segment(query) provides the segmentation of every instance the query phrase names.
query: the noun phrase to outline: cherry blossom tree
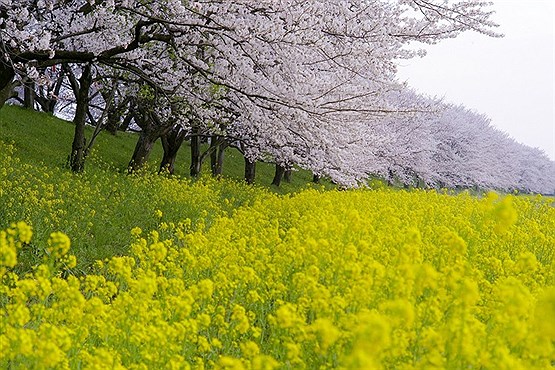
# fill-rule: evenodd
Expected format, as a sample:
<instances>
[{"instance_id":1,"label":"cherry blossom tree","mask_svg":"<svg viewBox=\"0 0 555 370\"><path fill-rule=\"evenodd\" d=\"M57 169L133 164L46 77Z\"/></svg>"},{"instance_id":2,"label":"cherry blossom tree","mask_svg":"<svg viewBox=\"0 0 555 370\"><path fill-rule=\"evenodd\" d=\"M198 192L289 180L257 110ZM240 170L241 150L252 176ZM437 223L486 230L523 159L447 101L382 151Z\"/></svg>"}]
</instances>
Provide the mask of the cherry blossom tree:
<instances>
[{"instance_id":1,"label":"cherry blossom tree","mask_svg":"<svg viewBox=\"0 0 555 370\"><path fill-rule=\"evenodd\" d=\"M435 108L434 112L418 114L419 118L403 122L402 129L395 139L400 141L388 143L383 150L390 150L388 158L395 166L403 159L402 168L422 180L425 185L434 187L492 189L506 191L520 190L526 192L553 193L555 181L554 171L555 165L542 151L517 143L505 133L492 126L488 117L468 109L461 105L445 104L437 101L432 103ZM403 183L411 183L411 176L405 176L403 171L393 171L394 177ZM416 150L407 156L403 155L407 148ZM391 130L384 131L391 136Z\"/></svg>"},{"instance_id":2,"label":"cherry blossom tree","mask_svg":"<svg viewBox=\"0 0 555 370\"><path fill-rule=\"evenodd\" d=\"M2 62L0 66L0 96L8 96L17 75L43 83L40 71L47 66L63 63L79 63L83 72L107 68L127 76L127 90L118 95L118 100L135 104L135 122L143 128L130 164L131 169L140 168L155 140L165 136L165 149L174 142L167 137L171 132L184 133L195 140L202 136L212 137L216 163L227 145L235 142L246 156L246 170L252 180L253 164L257 159L274 160L282 169L300 166L343 185L353 186L374 174L408 183L424 182L429 185L502 187L507 189L513 181L491 160L508 140L490 128L483 118L458 108L441 106L443 113L396 81L396 60L413 57L422 53L406 46L416 42L433 44L471 30L495 37L489 2L480 1L440 1L408 0L386 1L325 0L307 2L238 0L232 2L163 0L152 2L133 0L86 1L73 0L1 0L0 5ZM88 87L87 73L82 73L80 86ZM520 158L540 158L536 152ZM77 122L84 115L78 106ZM169 156L163 164L171 165ZM200 162L192 166L197 172ZM534 187L540 189L538 178Z\"/></svg>"}]
</instances>

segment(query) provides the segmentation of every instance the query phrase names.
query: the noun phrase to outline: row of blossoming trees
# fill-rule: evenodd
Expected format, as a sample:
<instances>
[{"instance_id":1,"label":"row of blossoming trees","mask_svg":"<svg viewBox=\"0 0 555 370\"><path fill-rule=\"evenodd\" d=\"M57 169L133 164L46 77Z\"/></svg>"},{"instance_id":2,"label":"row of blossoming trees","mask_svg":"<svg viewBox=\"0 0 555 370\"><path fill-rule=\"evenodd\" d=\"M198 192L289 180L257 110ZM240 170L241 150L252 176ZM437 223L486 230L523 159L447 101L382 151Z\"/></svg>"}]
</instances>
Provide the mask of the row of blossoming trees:
<instances>
[{"instance_id":1,"label":"row of blossoming trees","mask_svg":"<svg viewBox=\"0 0 555 370\"><path fill-rule=\"evenodd\" d=\"M276 179L295 165L346 186L357 185L374 175L412 185L514 189L548 193L555 189L555 166L542 152L520 145L490 126L487 118L458 106L452 106L414 93L396 80L395 60L414 57L420 52L406 46L415 42L432 44L470 30L496 37L488 2L472 1L449 2L432 0L316 0L312 1L276 0L200 1L170 0L149 1L139 0L1 0L0 4L2 57L0 65L0 107L13 95L15 84L23 85L25 104L53 112L65 81L75 100L75 134L70 157L72 170L81 171L95 135L87 140L84 129L86 121L113 131L132 122L142 129L129 166L131 172L143 166L155 141L161 138L165 152L161 166L172 171L177 151L185 138L191 140L191 175L197 174L204 159L211 157L213 174L221 171L224 150L233 145L245 155L245 179L252 183L257 159L276 162ZM208 137L210 147L203 153L199 142Z\"/></svg>"}]
</instances>

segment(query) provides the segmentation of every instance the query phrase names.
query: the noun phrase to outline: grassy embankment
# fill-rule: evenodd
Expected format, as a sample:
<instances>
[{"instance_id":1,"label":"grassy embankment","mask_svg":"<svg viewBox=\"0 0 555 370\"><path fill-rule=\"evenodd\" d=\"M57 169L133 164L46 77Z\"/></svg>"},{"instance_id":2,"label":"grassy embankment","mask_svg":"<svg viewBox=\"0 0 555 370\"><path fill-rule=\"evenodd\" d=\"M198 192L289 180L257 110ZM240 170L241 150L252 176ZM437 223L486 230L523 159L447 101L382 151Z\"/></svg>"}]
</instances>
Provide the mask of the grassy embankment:
<instances>
[{"instance_id":1,"label":"grassy embankment","mask_svg":"<svg viewBox=\"0 0 555 370\"><path fill-rule=\"evenodd\" d=\"M18 151L18 156L30 163L43 163L49 167L62 167L66 165L73 137L73 124L53 116L28 110L13 106L5 106L0 111L0 139L6 143L13 142ZM136 134L119 132L116 136L103 132L98 137L93 148L93 159L87 162L86 168L93 168L107 164L117 171L125 172L135 146L137 138ZM226 151L223 172L224 176L240 181L243 177L244 163L242 155L235 148L230 148ZM301 170L293 173L291 183L283 182L281 187L268 187L271 191L283 194L293 192L303 187L312 180L312 176L309 172ZM184 143L177 157L175 174L179 177L188 177L190 158L190 146ZM273 177L274 165L267 163L257 163L256 183L263 185L269 185ZM148 171L153 172L157 170L163 153L160 141L157 142L149 158ZM203 166L203 173L209 172L209 160ZM87 127L87 138L91 137L93 131L92 127Z\"/></svg>"},{"instance_id":2,"label":"grassy embankment","mask_svg":"<svg viewBox=\"0 0 555 370\"><path fill-rule=\"evenodd\" d=\"M160 141L156 143L144 173L134 176L125 176L128 163L137 140L136 133L119 133L115 136L104 132L99 135L86 164L84 174L74 175L66 168L73 135L73 125L50 115L27 110L17 107L7 106L0 110L0 157L3 165L0 216L0 227L5 229L12 221L24 220L33 224L38 241L45 242L51 230L60 230L70 235L77 249L80 265L90 265L94 260L125 253L130 241L129 230L138 225L148 228L156 226L153 214L158 209L173 220L205 218L209 220L223 212L230 212L245 203L252 202L258 193L271 192L286 194L310 185L311 174L302 170L294 172L291 183L283 182L281 187L259 185L254 187L241 186L244 162L241 154L235 149L228 149L224 165L224 176L232 181L215 182L209 178L209 162L203 166L203 177L199 180L192 180L187 175L190 157L190 147L184 143L176 162L176 175L170 180L156 174L162 153ZM273 176L274 165L258 162L256 183L269 184ZM214 191L209 196L218 199L204 199L207 187ZM91 136L93 128L87 127L87 138ZM144 186L150 182L153 186Z\"/></svg>"},{"instance_id":3,"label":"grassy embankment","mask_svg":"<svg viewBox=\"0 0 555 370\"><path fill-rule=\"evenodd\" d=\"M124 137L102 137L83 174L76 175L63 168L72 125L13 108L0 112L0 231L0 270L0 368L70 368L79 369L130 368L305 369L326 368L363 369L397 368L416 369L552 369L555 358L555 266L555 210L544 197L500 197L493 192L479 198L466 193L448 195L430 191L379 190L327 191L311 188L284 195L231 180L168 178L149 172L131 176L123 174L127 160L121 148L131 151L133 141Z\"/></svg>"},{"instance_id":4,"label":"grassy embankment","mask_svg":"<svg viewBox=\"0 0 555 370\"><path fill-rule=\"evenodd\" d=\"M76 247L81 266L109 256L125 253L130 240L129 230L138 225L148 228L155 226L154 212L159 210L177 220L188 218L194 220L205 218L209 220L222 212L230 212L241 205L256 198L257 187L240 186L243 173L243 158L235 149L227 150L223 176L233 180L219 183L208 178L209 163L203 166L203 177L199 180L192 180L185 174L188 170L190 147L184 144L179 154L176 165L176 175L171 180L155 174L162 154L161 143L157 142L144 173L136 176L125 176L128 163L134 148L137 136L131 133L119 133L115 136L105 133L100 134L86 163L84 173L77 175L71 173L66 166L73 136L73 125L50 115L35 112L16 107L6 106L0 112L0 157L4 166L1 181L0 198L4 203L0 211L0 228L6 228L12 221L24 220L32 223L39 241L45 242L51 230L60 230L70 235ZM310 183L311 175L305 171L296 171L291 183L284 182L281 187L270 186L265 188L270 192L287 193L299 190ZM258 163L256 182L270 184L273 174L274 167L267 163ZM208 188L215 191L209 195L218 199L202 199L207 195L203 193ZM87 138L92 134L92 127L87 129Z\"/></svg>"}]
</instances>

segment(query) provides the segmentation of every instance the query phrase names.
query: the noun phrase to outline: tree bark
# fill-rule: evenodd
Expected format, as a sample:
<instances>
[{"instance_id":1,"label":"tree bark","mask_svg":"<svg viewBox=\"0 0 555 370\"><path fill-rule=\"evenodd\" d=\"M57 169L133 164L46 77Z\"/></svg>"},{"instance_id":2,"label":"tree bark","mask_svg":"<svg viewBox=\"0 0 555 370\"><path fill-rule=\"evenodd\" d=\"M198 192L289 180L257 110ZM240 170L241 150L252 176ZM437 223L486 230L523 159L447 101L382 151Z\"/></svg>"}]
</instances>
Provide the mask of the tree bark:
<instances>
[{"instance_id":1,"label":"tree bark","mask_svg":"<svg viewBox=\"0 0 555 370\"><path fill-rule=\"evenodd\" d=\"M65 74L62 68L60 68L60 71L56 77L56 81L52 87L43 86L39 86L37 90L35 90L35 101L39 106L42 111L48 113L53 113L56 108L56 104L58 103L58 96L60 95L60 91L65 78ZM54 66L50 67L44 68L40 71L46 75L48 68L56 69L58 66Z\"/></svg>"},{"instance_id":2,"label":"tree bark","mask_svg":"<svg viewBox=\"0 0 555 370\"><path fill-rule=\"evenodd\" d=\"M104 100L107 106L106 118L106 122L104 125L104 129L112 135L116 135L121 118L121 113L116 103L115 105L114 97L106 91L102 91L101 93ZM110 98L113 101L109 102Z\"/></svg>"},{"instance_id":3,"label":"tree bark","mask_svg":"<svg viewBox=\"0 0 555 370\"><path fill-rule=\"evenodd\" d=\"M47 109L44 110L49 113L54 113L56 104L57 104L58 100L57 100L61 90L63 83L65 77L63 71L60 71L53 90L53 96L51 96L48 102Z\"/></svg>"},{"instance_id":4,"label":"tree bark","mask_svg":"<svg viewBox=\"0 0 555 370\"><path fill-rule=\"evenodd\" d=\"M223 172L223 164L225 149L229 146L221 137L217 136L212 136L211 139L210 149L211 151L210 155L211 161L211 172L214 177L221 176Z\"/></svg>"},{"instance_id":5,"label":"tree bark","mask_svg":"<svg viewBox=\"0 0 555 370\"><path fill-rule=\"evenodd\" d=\"M173 174L175 169L175 162L177 154L185 138L185 130L182 130L180 126L176 126L167 134L162 136L161 139L164 152L161 164L160 165L159 173L166 170L169 174Z\"/></svg>"},{"instance_id":6,"label":"tree bark","mask_svg":"<svg viewBox=\"0 0 555 370\"><path fill-rule=\"evenodd\" d=\"M25 77L23 81L24 99L24 107L28 109L33 109L34 111L35 101L35 84L33 80L27 77Z\"/></svg>"},{"instance_id":7,"label":"tree bark","mask_svg":"<svg viewBox=\"0 0 555 370\"><path fill-rule=\"evenodd\" d=\"M114 107L110 107L107 114L107 120L105 126L105 130L111 134L115 136L118 130L121 117L118 113L117 109Z\"/></svg>"},{"instance_id":8,"label":"tree bark","mask_svg":"<svg viewBox=\"0 0 555 370\"><path fill-rule=\"evenodd\" d=\"M15 76L15 71L8 64L4 63L0 63L0 89L2 89L9 85L13 80Z\"/></svg>"},{"instance_id":9,"label":"tree bark","mask_svg":"<svg viewBox=\"0 0 555 370\"><path fill-rule=\"evenodd\" d=\"M39 105L41 109L45 112L53 114L55 110L56 105L58 102L57 97L59 96L65 76L62 70L58 75L53 89L49 91L49 88L39 87L38 94L35 94L35 100Z\"/></svg>"},{"instance_id":10,"label":"tree bark","mask_svg":"<svg viewBox=\"0 0 555 370\"><path fill-rule=\"evenodd\" d=\"M119 126L118 130L124 132L128 130L131 122L133 118L133 115L130 111L124 118L122 122Z\"/></svg>"},{"instance_id":11,"label":"tree bark","mask_svg":"<svg viewBox=\"0 0 555 370\"><path fill-rule=\"evenodd\" d=\"M292 169L290 168L288 169L286 169L283 176L283 180L288 183L292 182L291 181L292 173Z\"/></svg>"},{"instance_id":12,"label":"tree bark","mask_svg":"<svg viewBox=\"0 0 555 370\"><path fill-rule=\"evenodd\" d=\"M244 177L247 184L253 184L255 180L256 161L251 161L246 157L244 158L245 162L245 173Z\"/></svg>"},{"instance_id":13,"label":"tree bark","mask_svg":"<svg viewBox=\"0 0 555 370\"><path fill-rule=\"evenodd\" d=\"M0 110L8 100L13 97L14 90L13 92L14 85L13 80L15 76L15 73L13 69L2 62L0 62Z\"/></svg>"},{"instance_id":14,"label":"tree bark","mask_svg":"<svg viewBox=\"0 0 555 370\"><path fill-rule=\"evenodd\" d=\"M113 81L113 90L109 92L105 90L101 90L101 94L103 98L106 103L106 110L107 108L106 117L106 122L104 125L103 129L115 136L117 132L120 125L122 115L126 106L128 103L127 99L117 104L115 99L116 89L116 83L118 82Z\"/></svg>"},{"instance_id":15,"label":"tree bark","mask_svg":"<svg viewBox=\"0 0 555 370\"><path fill-rule=\"evenodd\" d=\"M89 90L92 82L91 69L91 65L89 63L83 68L82 75L79 80L79 88L76 100L76 111L74 119L75 129L70 158L70 167L73 172L82 172L84 168L85 157L84 153L86 141L85 134L86 115L88 110L89 96Z\"/></svg>"},{"instance_id":16,"label":"tree bark","mask_svg":"<svg viewBox=\"0 0 555 370\"><path fill-rule=\"evenodd\" d=\"M279 187L283 178L284 172L286 171L285 167L276 163L275 168L275 174L273 180L271 184Z\"/></svg>"},{"instance_id":17,"label":"tree bark","mask_svg":"<svg viewBox=\"0 0 555 370\"><path fill-rule=\"evenodd\" d=\"M219 137L213 134L210 138L210 152L211 172L213 177L217 176L217 165L218 153Z\"/></svg>"},{"instance_id":18,"label":"tree bark","mask_svg":"<svg viewBox=\"0 0 555 370\"><path fill-rule=\"evenodd\" d=\"M147 161L155 143L159 136L158 134L149 130L144 130L140 132L138 140L133 153L132 158L128 166L128 173L132 173L135 172L144 166Z\"/></svg>"},{"instance_id":19,"label":"tree bark","mask_svg":"<svg viewBox=\"0 0 555 370\"><path fill-rule=\"evenodd\" d=\"M223 165L225 149L229 146L225 143L221 143L218 148L216 162L215 170L213 173L214 176L221 176L223 172Z\"/></svg>"},{"instance_id":20,"label":"tree bark","mask_svg":"<svg viewBox=\"0 0 555 370\"><path fill-rule=\"evenodd\" d=\"M190 176L192 177L196 177L200 174L201 168L201 157L200 142L199 131L198 127L194 127L192 131L191 140L191 153Z\"/></svg>"}]
</instances>

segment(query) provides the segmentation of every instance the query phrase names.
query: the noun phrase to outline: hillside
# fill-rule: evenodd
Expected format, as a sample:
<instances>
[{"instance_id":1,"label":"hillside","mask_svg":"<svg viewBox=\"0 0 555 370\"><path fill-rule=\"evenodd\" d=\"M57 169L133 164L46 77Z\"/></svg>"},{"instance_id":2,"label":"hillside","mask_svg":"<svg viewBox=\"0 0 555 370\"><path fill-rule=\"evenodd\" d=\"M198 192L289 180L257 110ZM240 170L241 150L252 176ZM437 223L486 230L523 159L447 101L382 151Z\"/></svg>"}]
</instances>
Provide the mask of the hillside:
<instances>
[{"instance_id":1,"label":"hillside","mask_svg":"<svg viewBox=\"0 0 555 370\"><path fill-rule=\"evenodd\" d=\"M161 211L167 217L176 221L187 219L208 221L223 213L229 213L246 202L250 202L268 191L287 192L298 190L310 176L302 171L296 172L291 183L284 183L281 188L273 187L262 188L242 185L242 158L239 153L230 152L226 159L224 175L236 180L218 182L205 173L200 180L192 180L182 173L188 168L188 146L184 145L178 158L177 175L170 179L157 174L157 160L163 155L159 141L144 172L138 175L126 175L127 164L135 144L136 134L119 132L117 136L101 133L86 165L85 172L77 175L67 169L66 161L71 145L73 124L48 115L6 105L0 112L0 163L3 170L0 197L3 205L0 209L0 228L8 227L10 222L23 220L33 225L37 242L45 243L53 229L69 234L76 248L80 269L85 269L96 260L126 253L130 240L129 230L138 225L149 228L157 226L156 212ZM258 167L257 180L271 182L273 166L262 162ZM29 265L36 261L31 253L26 258Z\"/></svg>"},{"instance_id":2,"label":"hillside","mask_svg":"<svg viewBox=\"0 0 555 370\"><path fill-rule=\"evenodd\" d=\"M42 163L48 167L63 167L67 162L73 138L73 124L47 114L24 109L16 106L5 106L0 111L0 139L6 143L14 143L22 160L29 163ZM94 143L92 157L87 161L86 168L90 169L110 167L119 172L125 172L131 158L137 139L137 134L119 132L115 136L102 131ZM224 176L240 181L243 179L244 163L242 155L235 149L230 148L226 151L223 172ZM312 174L306 171L300 170L294 172L291 183L283 182L280 187L269 187L273 191L280 193L287 193L295 191L303 187L312 180ZM176 162L176 177L189 178L188 174L190 161L190 147L184 143L179 153ZM256 170L256 183L267 186L271 183L274 173L274 168L273 164L258 162ZM157 171L163 153L160 141L158 140L149 158L147 172L153 172ZM203 173L209 172L209 162L203 164ZM87 127L87 139L92 135L93 127Z\"/></svg>"},{"instance_id":3,"label":"hillside","mask_svg":"<svg viewBox=\"0 0 555 370\"><path fill-rule=\"evenodd\" d=\"M143 173L127 176L121 148L132 148L132 136L104 137L83 174L73 174L64 167L62 138L67 138L71 124L10 107L0 123L0 368L63 368L80 369L127 368L218 369L411 368L415 369L508 368L551 368L555 357L555 298L555 212L551 200L541 197L500 196L492 192L478 198L465 192L456 195L420 190L407 191L389 188L340 191L309 186L289 194L278 194L263 186L250 186L232 179L168 177L155 174L155 166Z\"/></svg>"},{"instance_id":4,"label":"hillside","mask_svg":"<svg viewBox=\"0 0 555 370\"><path fill-rule=\"evenodd\" d=\"M400 66L425 55L422 49L469 33L502 38L493 2L445 0L329 1L0 0L2 60L0 64L0 369L121 370L366 370L555 369L555 210L552 194L555 188L555 164L542 150L526 146L497 129L497 121L458 102L422 94L398 74ZM114 132L133 123L143 131L101 135L91 152L85 143L96 116ZM23 106L53 113L60 103L76 109L71 123L43 114L4 104L16 101ZM290 165L305 169L327 180L315 185L310 172L295 170L292 182L271 186ZM205 162L201 173L199 149L217 149L212 177ZM254 181L253 165L232 148L221 166L222 151L227 144L239 144L246 158L260 160ZM460 59L470 73L479 69L497 78L501 71ZM177 146L186 132L191 142L180 151L173 176L173 142ZM169 170L158 174L162 136ZM492 95L484 79L468 78L467 83ZM542 118L528 114L519 122L529 129ZM506 105L505 113L530 112L521 105ZM436 68L442 82L464 89ZM506 77L511 86L523 87Z\"/></svg>"}]
</instances>

